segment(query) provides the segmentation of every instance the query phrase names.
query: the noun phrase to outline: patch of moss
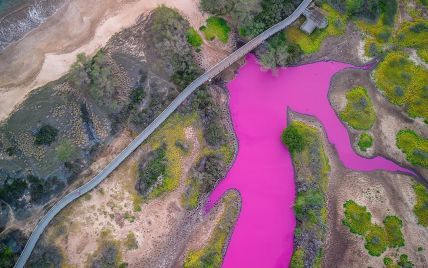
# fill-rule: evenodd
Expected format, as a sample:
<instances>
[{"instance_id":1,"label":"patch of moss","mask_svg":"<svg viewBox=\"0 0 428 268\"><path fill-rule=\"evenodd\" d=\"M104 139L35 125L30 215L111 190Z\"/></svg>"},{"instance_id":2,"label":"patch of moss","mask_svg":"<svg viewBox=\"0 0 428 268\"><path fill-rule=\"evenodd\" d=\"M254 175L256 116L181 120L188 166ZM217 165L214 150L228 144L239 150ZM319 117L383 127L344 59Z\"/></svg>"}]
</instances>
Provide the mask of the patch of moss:
<instances>
[{"instance_id":1,"label":"patch of moss","mask_svg":"<svg viewBox=\"0 0 428 268\"><path fill-rule=\"evenodd\" d=\"M423 184L415 184L413 187L416 197L416 202L414 206L413 211L417 217L418 219L418 223L428 228L428 191Z\"/></svg>"},{"instance_id":2,"label":"patch of moss","mask_svg":"<svg viewBox=\"0 0 428 268\"><path fill-rule=\"evenodd\" d=\"M364 152L366 152L368 148L372 147L373 143L373 138L370 134L364 133L362 133L359 137L358 143L357 144L360 150Z\"/></svg>"},{"instance_id":3,"label":"patch of moss","mask_svg":"<svg viewBox=\"0 0 428 268\"><path fill-rule=\"evenodd\" d=\"M287 38L290 42L294 43L299 45L305 54L309 54L317 52L320 48L322 43L327 37L340 35L344 33L346 29L347 20L346 16L341 14L329 5L325 3L322 5L322 9L327 12L327 17L328 25L326 29L317 29L309 35L306 34L301 31L298 26L293 26L289 27L285 30Z\"/></svg>"},{"instance_id":4,"label":"patch of moss","mask_svg":"<svg viewBox=\"0 0 428 268\"><path fill-rule=\"evenodd\" d=\"M194 28L190 28L186 33L187 40L193 47L198 49L202 45L202 41L203 42L201 37L198 33Z\"/></svg>"},{"instance_id":5,"label":"patch of moss","mask_svg":"<svg viewBox=\"0 0 428 268\"><path fill-rule=\"evenodd\" d=\"M359 130L367 130L371 128L376 120L376 116L371 99L368 94L366 89L362 87L355 87L347 92L346 95L347 103L345 109L339 113L341 119L347 123L353 128Z\"/></svg>"},{"instance_id":6,"label":"patch of moss","mask_svg":"<svg viewBox=\"0 0 428 268\"><path fill-rule=\"evenodd\" d=\"M226 43L228 42L229 37L229 33L231 29L228 24L227 21L220 17L217 17L213 16L209 18L208 18L206 22L206 26L202 26L200 29L204 34L206 39L210 41L215 40L213 39L218 38L221 42Z\"/></svg>"},{"instance_id":7,"label":"patch of moss","mask_svg":"<svg viewBox=\"0 0 428 268\"><path fill-rule=\"evenodd\" d=\"M403 129L398 132L396 136L396 145L406 156L407 161L414 165L420 166L428 169L428 139L421 136L412 130L407 129Z\"/></svg>"},{"instance_id":8,"label":"patch of moss","mask_svg":"<svg viewBox=\"0 0 428 268\"><path fill-rule=\"evenodd\" d=\"M391 103L402 106L411 117L420 117L426 120L428 119L428 105L426 105L428 97L428 71L424 68L415 64L402 52L390 52L378 66L374 72L374 77L377 85Z\"/></svg>"}]
</instances>

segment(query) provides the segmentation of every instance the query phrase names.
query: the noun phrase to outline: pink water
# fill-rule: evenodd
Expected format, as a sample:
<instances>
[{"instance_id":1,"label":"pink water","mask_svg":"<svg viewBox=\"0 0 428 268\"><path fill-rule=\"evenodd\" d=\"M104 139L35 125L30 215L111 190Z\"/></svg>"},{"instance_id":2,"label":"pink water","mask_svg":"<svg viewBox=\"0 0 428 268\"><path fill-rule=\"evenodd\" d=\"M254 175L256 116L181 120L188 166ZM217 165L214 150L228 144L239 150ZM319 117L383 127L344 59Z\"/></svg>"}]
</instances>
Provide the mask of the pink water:
<instances>
[{"instance_id":1,"label":"pink water","mask_svg":"<svg viewBox=\"0 0 428 268\"><path fill-rule=\"evenodd\" d=\"M293 249L293 236L295 225L293 206L295 195L294 172L290 155L281 142L280 136L287 123L286 111L290 107L293 111L314 116L323 124L330 142L335 145L341 160L346 167L356 170L367 171L379 169L394 171L408 171L381 157L370 159L359 157L352 149L347 131L339 120L331 107L327 97L330 81L336 72L352 66L335 62L322 62L279 70L278 75L274 76L269 72L262 72L254 57L250 55L234 80L228 84L231 117L239 144L239 148L236 160L226 177L217 187L209 198L207 209L217 202L224 192L229 189L236 189L241 193L242 208L224 259L223 267L288 267Z\"/></svg>"}]
</instances>

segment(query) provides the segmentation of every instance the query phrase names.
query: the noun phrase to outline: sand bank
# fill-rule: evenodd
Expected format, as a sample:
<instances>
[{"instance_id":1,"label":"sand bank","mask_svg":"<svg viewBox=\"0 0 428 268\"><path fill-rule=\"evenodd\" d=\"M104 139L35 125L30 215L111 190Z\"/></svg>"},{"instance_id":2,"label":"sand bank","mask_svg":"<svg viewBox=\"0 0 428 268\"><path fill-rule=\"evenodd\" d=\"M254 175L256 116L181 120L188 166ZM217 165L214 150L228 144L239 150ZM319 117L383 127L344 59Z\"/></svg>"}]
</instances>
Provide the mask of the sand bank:
<instances>
[{"instance_id":1,"label":"sand bank","mask_svg":"<svg viewBox=\"0 0 428 268\"><path fill-rule=\"evenodd\" d=\"M134 25L140 16L146 14L158 6L163 4L177 9L188 18L191 24L198 27L203 22L203 18L199 11L197 0L141 0L137 1L127 0L72 0L39 27L30 32L22 39L6 48L0 55L0 120L4 120L15 107L24 100L26 95L34 89L59 78L65 74L75 60L77 54L81 53L92 54L105 45L111 36L123 29Z\"/></svg>"}]
</instances>

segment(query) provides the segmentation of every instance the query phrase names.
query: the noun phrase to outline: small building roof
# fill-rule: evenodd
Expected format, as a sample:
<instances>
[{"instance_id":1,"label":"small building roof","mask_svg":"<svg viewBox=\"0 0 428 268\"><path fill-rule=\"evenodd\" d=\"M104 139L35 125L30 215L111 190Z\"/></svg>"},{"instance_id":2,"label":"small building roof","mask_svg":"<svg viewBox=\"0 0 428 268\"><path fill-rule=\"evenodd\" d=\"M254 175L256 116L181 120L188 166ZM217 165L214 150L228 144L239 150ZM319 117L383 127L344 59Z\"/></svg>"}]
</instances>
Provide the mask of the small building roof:
<instances>
[{"instance_id":1,"label":"small building roof","mask_svg":"<svg viewBox=\"0 0 428 268\"><path fill-rule=\"evenodd\" d=\"M325 28L327 25L327 20L325 16L321 10L317 7L313 7L306 9L303 14L307 19L313 21L318 28Z\"/></svg>"},{"instance_id":2,"label":"small building roof","mask_svg":"<svg viewBox=\"0 0 428 268\"><path fill-rule=\"evenodd\" d=\"M315 23L311 20L308 20L308 19L301 25L300 29L305 32L305 33L310 34L313 32L316 27Z\"/></svg>"},{"instance_id":3,"label":"small building roof","mask_svg":"<svg viewBox=\"0 0 428 268\"><path fill-rule=\"evenodd\" d=\"M314 6L315 7L307 8L302 14L306 17L306 21L301 25L300 29L305 32L305 33L310 34L316 29L314 28L323 28L327 27L328 23L328 22L322 11L318 8Z\"/></svg>"}]
</instances>

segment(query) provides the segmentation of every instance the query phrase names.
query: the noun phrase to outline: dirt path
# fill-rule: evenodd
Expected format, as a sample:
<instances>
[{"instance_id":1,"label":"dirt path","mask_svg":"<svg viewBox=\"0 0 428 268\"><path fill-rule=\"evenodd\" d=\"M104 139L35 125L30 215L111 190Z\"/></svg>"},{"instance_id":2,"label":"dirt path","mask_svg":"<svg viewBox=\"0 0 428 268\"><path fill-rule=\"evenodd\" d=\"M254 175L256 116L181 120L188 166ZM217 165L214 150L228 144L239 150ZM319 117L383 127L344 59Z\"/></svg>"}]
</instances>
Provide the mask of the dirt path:
<instances>
[{"instance_id":1,"label":"dirt path","mask_svg":"<svg viewBox=\"0 0 428 268\"><path fill-rule=\"evenodd\" d=\"M94 0L90 1L82 0L73 0L39 27L29 33L20 41L7 47L0 55L0 120L5 119L15 106L23 101L25 97L31 90L63 76L75 60L77 54L81 53L92 54L105 45L110 37L124 28L132 26L140 16L146 14L151 10L162 4L178 9L190 22L194 27L198 27L204 22L204 16L200 13L197 0Z\"/></svg>"}]
</instances>

